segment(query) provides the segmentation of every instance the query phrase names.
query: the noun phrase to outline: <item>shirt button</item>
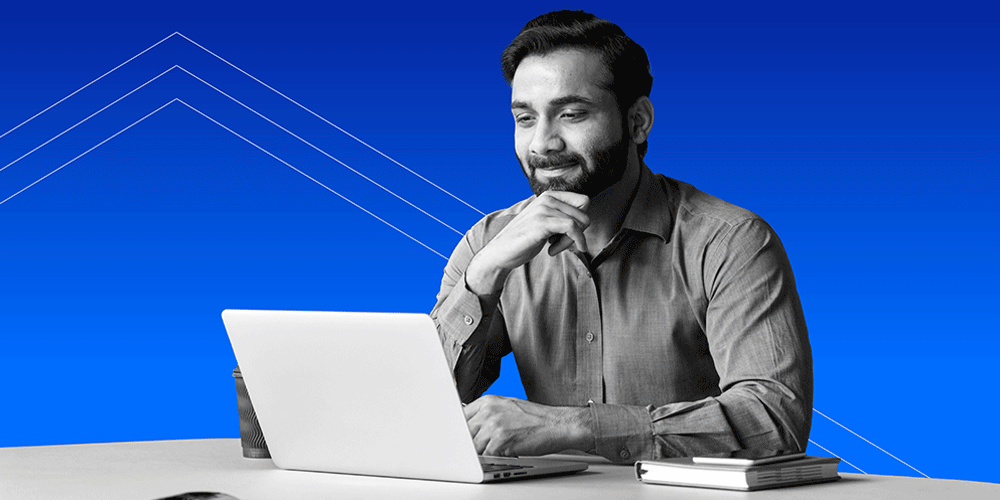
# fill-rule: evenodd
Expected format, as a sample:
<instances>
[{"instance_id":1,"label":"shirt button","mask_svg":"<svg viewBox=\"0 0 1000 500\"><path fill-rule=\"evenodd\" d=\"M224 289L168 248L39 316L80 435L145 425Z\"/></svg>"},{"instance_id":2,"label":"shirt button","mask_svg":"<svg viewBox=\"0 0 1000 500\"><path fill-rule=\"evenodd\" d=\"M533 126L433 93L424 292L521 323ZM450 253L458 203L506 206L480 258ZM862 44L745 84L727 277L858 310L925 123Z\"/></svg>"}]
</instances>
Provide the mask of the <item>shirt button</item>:
<instances>
[{"instance_id":1,"label":"shirt button","mask_svg":"<svg viewBox=\"0 0 1000 500\"><path fill-rule=\"evenodd\" d=\"M593 342L593 341L595 337L593 333L592 332L588 332L585 337L588 342L588 343Z\"/></svg>"},{"instance_id":2,"label":"shirt button","mask_svg":"<svg viewBox=\"0 0 1000 500\"><path fill-rule=\"evenodd\" d=\"M466 325L472 325L474 321L474 319L470 316L469 315L465 315L464 317L464 321Z\"/></svg>"},{"instance_id":3,"label":"shirt button","mask_svg":"<svg viewBox=\"0 0 1000 500\"><path fill-rule=\"evenodd\" d=\"M586 272L587 279L588 278L592 278L592 276L591 272L587 271L589 272Z\"/></svg>"},{"instance_id":4,"label":"shirt button","mask_svg":"<svg viewBox=\"0 0 1000 500\"><path fill-rule=\"evenodd\" d=\"M623 459L627 459L630 457L630 453L627 449L623 449L619 452L619 456Z\"/></svg>"}]
</instances>

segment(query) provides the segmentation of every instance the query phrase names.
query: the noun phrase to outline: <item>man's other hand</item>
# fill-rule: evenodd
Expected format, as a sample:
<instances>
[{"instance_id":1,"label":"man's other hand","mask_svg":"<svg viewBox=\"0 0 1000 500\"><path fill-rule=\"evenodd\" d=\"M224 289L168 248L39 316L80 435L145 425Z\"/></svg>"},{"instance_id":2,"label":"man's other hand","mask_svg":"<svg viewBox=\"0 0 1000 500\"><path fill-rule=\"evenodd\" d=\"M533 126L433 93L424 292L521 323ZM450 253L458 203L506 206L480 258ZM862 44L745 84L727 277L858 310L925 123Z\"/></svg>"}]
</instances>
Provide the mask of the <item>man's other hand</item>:
<instances>
[{"instance_id":1,"label":"man's other hand","mask_svg":"<svg viewBox=\"0 0 1000 500\"><path fill-rule=\"evenodd\" d=\"M537 456L569 450L589 451L594 448L593 424L590 409L586 407L552 407L514 398L487 395L481 397L464 408L466 419L477 451L480 455L495 456Z\"/></svg>"}]
</instances>

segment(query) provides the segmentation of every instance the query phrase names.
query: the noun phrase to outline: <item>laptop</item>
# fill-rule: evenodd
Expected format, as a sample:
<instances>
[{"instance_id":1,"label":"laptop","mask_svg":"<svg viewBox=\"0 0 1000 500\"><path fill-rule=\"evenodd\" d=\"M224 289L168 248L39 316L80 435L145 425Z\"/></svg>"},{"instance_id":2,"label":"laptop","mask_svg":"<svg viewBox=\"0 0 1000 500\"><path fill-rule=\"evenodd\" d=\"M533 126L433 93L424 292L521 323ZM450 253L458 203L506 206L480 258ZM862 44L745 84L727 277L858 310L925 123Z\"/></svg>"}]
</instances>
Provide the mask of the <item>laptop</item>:
<instances>
[{"instance_id":1,"label":"laptop","mask_svg":"<svg viewBox=\"0 0 1000 500\"><path fill-rule=\"evenodd\" d=\"M224 310L222 317L274 464L283 469L474 483L500 481L585 471L587 464L538 458L478 457L434 323L427 314L234 310Z\"/></svg>"}]
</instances>

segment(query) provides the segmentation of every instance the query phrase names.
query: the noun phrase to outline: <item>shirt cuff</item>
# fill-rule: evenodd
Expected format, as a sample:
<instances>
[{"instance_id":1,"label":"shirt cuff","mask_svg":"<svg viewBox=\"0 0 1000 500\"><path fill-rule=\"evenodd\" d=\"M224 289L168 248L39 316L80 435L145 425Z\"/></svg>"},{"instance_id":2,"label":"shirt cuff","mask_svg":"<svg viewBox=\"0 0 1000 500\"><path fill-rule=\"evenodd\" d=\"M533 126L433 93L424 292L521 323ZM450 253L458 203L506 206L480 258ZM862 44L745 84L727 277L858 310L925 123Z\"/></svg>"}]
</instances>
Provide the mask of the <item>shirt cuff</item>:
<instances>
[{"instance_id":1,"label":"shirt cuff","mask_svg":"<svg viewBox=\"0 0 1000 500\"><path fill-rule=\"evenodd\" d=\"M633 464L637 460L653 459L654 441L651 407L591 403L590 406L595 427L595 453L617 463Z\"/></svg>"},{"instance_id":2,"label":"shirt cuff","mask_svg":"<svg viewBox=\"0 0 1000 500\"><path fill-rule=\"evenodd\" d=\"M471 336L483 322L488 320L491 315L484 312L484 307L489 307L484 301L495 301L497 297L488 297L483 301L476 294L469 290L468 286L463 275L460 285L455 287L448 299L448 307L444 309L444 315L439 318L440 322L449 326L447 330L451 347L456 347L460 350L469 341ZM494 302L492 309L496 307Z\"/></svg>"}]
</instances>

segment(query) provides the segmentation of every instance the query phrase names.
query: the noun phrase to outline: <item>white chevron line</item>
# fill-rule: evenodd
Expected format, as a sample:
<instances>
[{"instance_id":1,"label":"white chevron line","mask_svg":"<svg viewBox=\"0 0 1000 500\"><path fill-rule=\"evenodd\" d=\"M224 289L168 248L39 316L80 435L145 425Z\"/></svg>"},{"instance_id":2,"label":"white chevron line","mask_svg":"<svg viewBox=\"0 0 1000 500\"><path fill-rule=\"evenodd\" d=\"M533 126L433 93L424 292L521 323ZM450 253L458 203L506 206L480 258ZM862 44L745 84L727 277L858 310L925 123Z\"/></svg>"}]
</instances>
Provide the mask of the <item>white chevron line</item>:
<instances>
[{"instance_id":1,"label":"white chevron line","mask_svg":"<svg viewBox=\"0 0 1000 500\"><path fill-rule=\"evenodd\" d=\"M233 97L181 66L176 66L182 71L245 108L275 126L321 153L356 174L417 210L461 236L465 234L439 219L392 191L366 176L335 157L260 113L251 107Z\"/></svg>"},{"instance_id":2,"label":"white chevron line","mask_svg":"<svg viewBox=\"0 0 1000 500\"><path fill-rule=\"evenodd\" d=\"M100 146L161 110L172 103L179 100L175 98L114 134L64 164L5 199L0 202L1 205L47 178Z\"/></svg>"},{"instance_id":3,"label":"white chevron line","mask_svg":"<svg viewBox=\"0 0 1000 500\"><path fill-rule=\"evenodd\" d=\"M177 101L226 130L282 163L317 184L385 224L444 259L447 260L447 257L400 229L371 212L348 198L305 173L265 149L242 136L231 129L180 99L176 99Z\"/></svg>"},{"instance_id":4,"label":"white chevron line","mask_svg":"<svg viewBox=\"0 0 1000 500\"><path fill-rule=\"evenodd\" d=\"M179 67L175 65L139 86L107 105L53 137L9 163L0 169L2 171L9 167L68 132L127 97L175 68Z\"/></svg>"},{"instance_id":5,"label":"white chevron line","mask_svg":"<svg viewBox=\"0 0 1000 500\"><path fill-rule=\"evenodd\" d=\"M172 37L176 35L182 38L267 88L341 132L392 162L418 178L482 215L487 215L472 205L389 156L298 102L291 98L203 46L192 40L179 32L175 32L149 47L70 94L49 106L8 131L0 135L0 139L29 122L93 84Z\"/></svg>"},{"instance_id":6,"label":"white chevron line","mask_svg":"<svg viewBox=\"0 0 1000 500\"><path fill-rule=\"evenodd\" d=\"M220 60L240 72L316 117L372 150L424 181L484 216L486 214L470 204L400 163L394 159L355 136L308 108L277 90L225 59L182 34L178 32L176 34Z\"/></svg>"},{"instance_id":7,"label":"white chevron line","mask_svg":"<svg viewBox=\"0 0 1000 500\"><path fill-rule=\"evenodd\" d=\"M126 64L137 58L175 35L179 35L179 33L175 32L149 47L112 69L70 94L49 106L8 131L0 135L0 139L29 122L59 104L120 68Z\"/></svg>"},{"instance_id":8,"label":"white chevron line","mask_svg":"<svg viewBox=\"0 0 1000 500\"><path fill-rule=\"evenodd\" d=\"M416 238L395 226L336 191L265 149L234 131L201 111L178 98L175 98L112 135L20 190L0 202L0 206L82 157L173 103L179 102L187 107L241 139L257 148L288 167L354 206L446 260L447 257Z\"/></svg>"},{"instance_id":9,"label":"white chevron line","mask_svg":"<svg viewBox=\"0 0 1000 500\"><path fill-rule=\"evenodd\" d=\"M31 150L1 168L1 172L65 134L144 87L176 68L180 70L228 98L292 136L328 157L347 169L412 207L460 236L465 234L372 179L320 148L316 146L247 105L214 86L186 69L178 65L175 65L115 100L92 114Z\"/></svg>"}]
</instances>

